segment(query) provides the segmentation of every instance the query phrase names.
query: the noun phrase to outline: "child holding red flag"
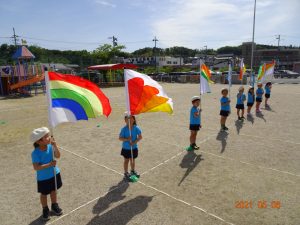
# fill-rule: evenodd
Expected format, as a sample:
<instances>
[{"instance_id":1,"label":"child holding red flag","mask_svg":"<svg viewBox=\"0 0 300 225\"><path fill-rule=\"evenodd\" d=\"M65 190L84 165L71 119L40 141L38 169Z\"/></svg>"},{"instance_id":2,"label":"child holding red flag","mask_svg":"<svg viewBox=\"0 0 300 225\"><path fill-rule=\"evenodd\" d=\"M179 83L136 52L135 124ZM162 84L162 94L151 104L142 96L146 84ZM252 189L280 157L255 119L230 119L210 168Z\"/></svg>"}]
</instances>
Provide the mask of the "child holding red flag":
<instances>
[{"instance_id":1,"label":"child holding red flag","mask_svg":"<svg viewBox=\"0 0 300 225\"><path fill-rule=\"evenodd\" d=\"M137 125L135 116L126 114L125 112L125 121L126 125L121 129L119 136L119 140L123 142L122 145L121 155L124 157L124 161L123 165L124 169L124 178L128 180L130 180L130 176L135 175L133 176L139 177L140 175L136 172L135 167L135 160L138 156L138 149L137 142L141 140L142 138L142 134L141 130ZM128 165L130 161L131 173L128 172Z\"/></svg>"}]
</instances>

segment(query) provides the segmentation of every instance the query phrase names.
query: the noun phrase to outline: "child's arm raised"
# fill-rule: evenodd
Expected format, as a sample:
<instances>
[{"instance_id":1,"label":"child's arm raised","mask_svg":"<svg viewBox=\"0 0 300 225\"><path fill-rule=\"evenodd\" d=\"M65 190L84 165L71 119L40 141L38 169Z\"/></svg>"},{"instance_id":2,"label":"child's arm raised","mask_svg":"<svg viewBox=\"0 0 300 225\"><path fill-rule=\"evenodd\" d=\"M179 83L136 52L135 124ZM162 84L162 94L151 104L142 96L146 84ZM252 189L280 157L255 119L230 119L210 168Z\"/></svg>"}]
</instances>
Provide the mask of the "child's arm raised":
<instances>
[{"instance_id":1,"label":"child's arm raised","mask_svg":"<svg viewBox=\"0 0 300 225\"><path fill-rule=\"evenodd\" d=\"M51 145L53 146L52 151L53 149L54 153L55 158L60 158L60 152L55 140L53 136L51 138Z\"/></svg>"}]
</instances>

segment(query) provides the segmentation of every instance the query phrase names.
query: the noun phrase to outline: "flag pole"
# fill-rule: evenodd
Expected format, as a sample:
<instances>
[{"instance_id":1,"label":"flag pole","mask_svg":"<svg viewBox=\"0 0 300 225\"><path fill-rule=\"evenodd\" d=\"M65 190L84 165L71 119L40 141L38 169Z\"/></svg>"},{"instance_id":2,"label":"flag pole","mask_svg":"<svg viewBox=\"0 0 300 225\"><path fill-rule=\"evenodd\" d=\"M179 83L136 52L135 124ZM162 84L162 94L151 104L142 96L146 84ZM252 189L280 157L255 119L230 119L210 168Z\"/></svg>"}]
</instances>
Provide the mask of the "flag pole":
<instances>
[{"instance_id":1,"label":"flag pole","mask_svg":"<svg viewBox=\"0 0 300 225\"><path fill-rule=\"evenodd\" d=\"M256 7L256 0L254 0L254 10L253 25L252 39L252 43L251 58L251 71L252 81L252 85L254 88L255 80L255 76L253 72L253 63L254 47L254 41L255 27L255 23Z\"/></svg>"},{"instance_id":2,"label":"flag pole","mask_svg":"<svg viewBox=\"0 0 300 225\"><path fill-rule=\"evenodd\" d=\"M129 130L129 134L131 139L130 142L131 158L132 162L130 163L133 164L133 159L134 161L133 154L133 149L131 144L132 138L131 126L130 119L131 115L130 106L129 95L128 84L126 74L126 69L124 69L124 73L125 89L126 105L127 110L127 114L126 117L127 115L130 116L126 118L128 122Z\"/></svg>"},{"instance_id":3,"label":"flag pole","mask_svg":"<svg viewBox=\"0 0 300 225\"><path fill-rule=\"evenodd\" d=\"M232 76L231 78L232 75L231 61L230 59L228 66L229 67L228 70L228 77L227 76L228 81L229 88L228 86L229 101L231 98L231 84L232 80L231 82ZM228 78L230 78L229 80Z\"/></svg>"},{"instance_id":4,"label":"flag pole","mask_svg":"<svg viewBox=\"0 0 300 225\"><path fill-rule=\"evenodd\" d=\"M52 117L51 113L52 105L51 97L49 83L49 78L48 71L45 71L45 77L46 91L48 107L48 122L50 129L51 139L53 136L54 132L54 127L52 125L51 120L52 122ZM53 170L54 174L55 188L55 193L57 193L57 183L56 172L56 168L54 165ZM55 157L53 148L52 150L52 161L54 161Z\"/></svg>"},{"instance_id":5,"label":"flag pole","mask_svg":"<svg viewBox=\"0 0 300 225\"><path fill-rule=\"evenodd\" d=\"M202 62L201 58L199 59L200 67L199 82L200 86L199 84L200 88L199 87L200 92L200 111L202 108L202 103L201 105L202 100L201 95L201 72Z\"/></svg>"}]
</instances>

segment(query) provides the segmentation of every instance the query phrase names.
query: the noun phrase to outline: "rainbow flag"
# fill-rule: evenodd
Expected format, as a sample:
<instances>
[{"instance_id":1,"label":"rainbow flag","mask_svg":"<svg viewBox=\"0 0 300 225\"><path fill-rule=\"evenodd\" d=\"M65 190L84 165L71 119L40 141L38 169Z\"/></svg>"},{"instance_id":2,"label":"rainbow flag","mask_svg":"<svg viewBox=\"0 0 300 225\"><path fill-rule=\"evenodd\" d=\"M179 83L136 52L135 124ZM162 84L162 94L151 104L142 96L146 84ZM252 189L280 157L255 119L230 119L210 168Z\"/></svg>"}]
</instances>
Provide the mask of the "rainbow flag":
<instances>
[{"instance_id":1,"label":"rainbow flag","mask_svg":"<svg viewBox=\"0 0 300 225\"><path fill-rule=\"evenodd\" d=\"M257 80L260 81L264 75L265 73L265 68L266 64L265 63L259 67L258 76Z\"/></svg>"},{"instance_id":2,"label":"rainbow flag","mask_svg":"<svg viewBox=\"0 0 300 225\"><path fill-rule=\"evenodd\" d=\"M201 63L200 70L200 94L209 93L211 92L210 89L209 83L214 83L211 79L211 74L209 68L203 63L202 65Z\"/></svg>"},{"instance_id":3,"label":"rainbow flag","mask_svg":"<svg viewBox=\"0 0 300 225\"><path fill-rule=\"evenodd\" d=\"M127 111L132 115L136 115L141 113L152 112L162 112L173 113L173 104L172 99L168 97L161 86L155 81L148 76L129 69L125 69L124 72L125 79L126 99Z\"/></svg>"},{"instance_id":4,"label":"rainbow flag","mask_svg":"<svg viewBox=\"0 0 300 225\"><path fill-rule=\"evenodd\" d=\"M264 63L264 64L260 66L258 74L258 81L262 82L266 77L273 75L275 66L275 62L273 59L272 63Z\"/></svg>"},{"instance_id":5,"label":"rainbow flag","mask_svg":"<svg viewBox=\"0 0 300 225\"><path fill-rule=\"evenodd\" d=\"M239 80L242 80L243 78L244 73L246 72L246 68L243 61L243 58L242 58L240 63L240 67Z\"/></svg>"},{"instance_id":6,"label":"rainbow flag","mask_svg":"<svg viewBox=\"0 0 300 225\"><path fill-rule=\"evenodd\" d=\"M54 72L47 72L46 75L46 86L47 90L48 104L49 124L53 127L61 123L68 122L75 122L79 120L88 120L88 118L95 118L101 115L109 116L111 112L111 107L108 99L102 92L98 86L91 82L83 78L72 75L66 75Z\"/></svg>"}]
</instances>

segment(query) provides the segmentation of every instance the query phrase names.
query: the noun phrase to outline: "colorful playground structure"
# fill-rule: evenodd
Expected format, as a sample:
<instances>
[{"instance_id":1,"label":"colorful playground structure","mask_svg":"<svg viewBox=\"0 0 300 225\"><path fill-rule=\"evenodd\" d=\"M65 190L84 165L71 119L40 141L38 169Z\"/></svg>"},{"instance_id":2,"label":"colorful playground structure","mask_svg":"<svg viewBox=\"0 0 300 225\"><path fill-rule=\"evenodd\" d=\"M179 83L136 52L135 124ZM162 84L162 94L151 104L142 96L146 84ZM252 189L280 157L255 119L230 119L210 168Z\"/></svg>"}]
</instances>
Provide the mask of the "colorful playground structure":
<instances>
[{"instance_id":1,"label":"colorful playground structure","mask_svg":"<svg viewBox=\"0 0 300 225\"><path fill-rule=\"evenodd\" d=\"M5 95L17 94L26 95L31 95L31 93L34 89L35 96L38 93L38 89L42 88L43 92L45 93L44 71L44 67L40 65L35 65L34 60L35 56L24 46L19 46L18 48L12 57L15 63L12 65L0 66L0 95L4 96Z\"/></svg>"}]
</instances>

